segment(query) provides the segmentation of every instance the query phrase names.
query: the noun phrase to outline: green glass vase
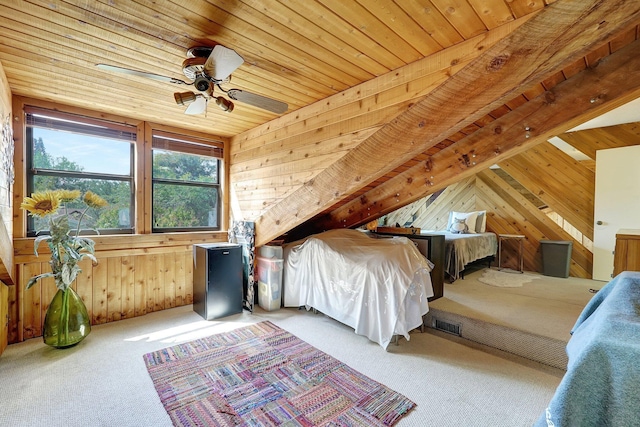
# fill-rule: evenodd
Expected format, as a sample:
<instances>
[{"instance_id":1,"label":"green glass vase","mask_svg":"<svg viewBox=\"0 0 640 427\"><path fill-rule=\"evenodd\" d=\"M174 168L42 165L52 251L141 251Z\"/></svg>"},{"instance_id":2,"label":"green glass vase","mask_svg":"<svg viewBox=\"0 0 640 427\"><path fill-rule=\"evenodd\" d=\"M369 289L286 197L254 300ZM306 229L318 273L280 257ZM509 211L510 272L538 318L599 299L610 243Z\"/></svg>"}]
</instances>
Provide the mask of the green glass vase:
<instances>
[{"instance_id":1,"label":"green glass vase","mask_svg":"<svg viewBox=\"0 0 640 427\"><path fill-rule=\"evenodd\" d=\"M85 305L82 300L70 286L68 289L64 291L59 289L52 300L47 310L44 321L43 332L43 339L45 344L57 348L64 348L74 346L84 339L91 331L90 319Z\"/></svg>"}]
</instances>

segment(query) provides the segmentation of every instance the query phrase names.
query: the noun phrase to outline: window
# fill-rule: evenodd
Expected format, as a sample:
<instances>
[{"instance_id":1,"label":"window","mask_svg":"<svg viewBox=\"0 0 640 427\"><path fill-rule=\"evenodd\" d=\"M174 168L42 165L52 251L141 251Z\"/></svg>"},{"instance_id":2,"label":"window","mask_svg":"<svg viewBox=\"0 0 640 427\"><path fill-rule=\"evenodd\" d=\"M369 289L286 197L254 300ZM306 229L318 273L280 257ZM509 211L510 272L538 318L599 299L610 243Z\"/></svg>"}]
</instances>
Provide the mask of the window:
<instances>
[{"instance_id":1,"label":"window","mask_svg":"<svg viewBox=\"0 0 640 427\"><path fill-rule=\"evenodd\" d=\"M133 162L134 145L136 138L136 127L125 125L32 107L25 108L27 129L26 134L28 157L27 188L29 194L42 191L64 189L70 190L91 191L103 198L110 204L106 207L96 210L89 210L82 221L84 230L98 230L101 234L133 232L132 220L134 195ZM45 226L42 219L28 216L28 235L32 236ZM71 211L82 208L81 203L76 206L70 203L63 208Z\"/></svg>"},{"instance_id":2,"label":"window","mask_svg":"<svg viewBox=\"0 0 640 427\"><path fill-rule=\"evenodd\" d=\"M152 177L152 228L154 232L210 230L220 230L220 160L222 153L223 144L216 141L204 141L157 131L153 134L152 155L153 162Z\"/></svg>"}]
</instances>

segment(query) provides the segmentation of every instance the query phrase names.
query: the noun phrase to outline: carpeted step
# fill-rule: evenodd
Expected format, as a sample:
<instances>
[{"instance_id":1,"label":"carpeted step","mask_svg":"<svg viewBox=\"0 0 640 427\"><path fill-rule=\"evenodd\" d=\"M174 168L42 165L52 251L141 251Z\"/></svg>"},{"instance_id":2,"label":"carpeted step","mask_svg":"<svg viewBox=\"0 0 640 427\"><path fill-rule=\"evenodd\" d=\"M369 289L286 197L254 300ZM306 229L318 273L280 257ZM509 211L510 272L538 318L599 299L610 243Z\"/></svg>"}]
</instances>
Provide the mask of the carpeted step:
<instances>
[{"instance_id":1,"label":"carpeted step","mask_svg":"<svg viewBox=\"0 0 640 427\"><path fill-rule=\"evenodd\" d=\"M567 342L503 326L453 313L431 308L425 317L425 326L457 335L465 339L520 356L546 365L565 370L568 361L565 349Z\"/></svg>"}]
</instances>

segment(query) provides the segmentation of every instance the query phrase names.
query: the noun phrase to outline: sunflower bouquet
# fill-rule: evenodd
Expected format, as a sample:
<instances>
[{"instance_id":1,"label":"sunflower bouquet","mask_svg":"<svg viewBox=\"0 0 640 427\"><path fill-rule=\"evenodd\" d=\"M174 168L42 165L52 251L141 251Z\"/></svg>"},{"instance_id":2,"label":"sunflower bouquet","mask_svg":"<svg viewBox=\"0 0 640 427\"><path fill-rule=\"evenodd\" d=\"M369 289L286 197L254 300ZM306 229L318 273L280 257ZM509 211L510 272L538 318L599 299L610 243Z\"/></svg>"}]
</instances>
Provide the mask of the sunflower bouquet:
<instances>
[{"instance_id":1,"label":"sunflower bouquet","mask_svg":"<svg viewBox=\"0 0 640 427\"><path fill-rule=\"evenodd\" d=\"M94 240L80 235L82 221L90 208L100 208L106 206L107 202L99 196L89 190L83 194L78 190L58 190L33 193L30 197L25 197L20 208L26 210L31 215L45 220L46 228L38 231L38 235L34 242L34 253L38 257L38 247L41 242L46 241L51 251L51 272L44 273L31 278L26 285L27 289L33 286L38 280L48 277L53 277L57 288L65 292L81 271L77 263L86 257L97 263L94 253ZM85 206L82 210L67 209L66 203L76 202L81 200ZM77 220L76 230L71 230L69 218ZM49 234L41 234L47 230Z\"/></svg>"}]
</instances>

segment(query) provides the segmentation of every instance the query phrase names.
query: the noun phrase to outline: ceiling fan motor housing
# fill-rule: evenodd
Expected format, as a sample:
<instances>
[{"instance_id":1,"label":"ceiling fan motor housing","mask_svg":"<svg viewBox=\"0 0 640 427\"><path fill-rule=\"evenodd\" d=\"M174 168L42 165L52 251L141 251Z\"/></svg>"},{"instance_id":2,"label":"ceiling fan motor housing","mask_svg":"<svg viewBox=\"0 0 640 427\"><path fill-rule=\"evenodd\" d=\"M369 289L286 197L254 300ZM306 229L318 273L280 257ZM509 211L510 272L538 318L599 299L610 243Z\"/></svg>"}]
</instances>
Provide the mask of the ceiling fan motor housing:
<instances>
[{"instance_id":1,"label":"ceiling fan motor housing","mask_svg":"<svg viewBox=\"0 0 640 427\"><path fill-rule=\"evenodd\" d=\"M206 77L202 75L200 75L195 78L194 82L194 86L198 91L203 92L208 92L210 87L210 80Z\"/></svg>"}]
</instances>

